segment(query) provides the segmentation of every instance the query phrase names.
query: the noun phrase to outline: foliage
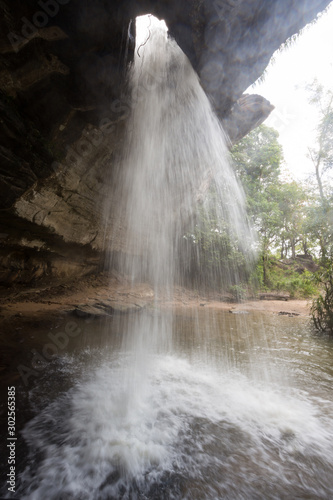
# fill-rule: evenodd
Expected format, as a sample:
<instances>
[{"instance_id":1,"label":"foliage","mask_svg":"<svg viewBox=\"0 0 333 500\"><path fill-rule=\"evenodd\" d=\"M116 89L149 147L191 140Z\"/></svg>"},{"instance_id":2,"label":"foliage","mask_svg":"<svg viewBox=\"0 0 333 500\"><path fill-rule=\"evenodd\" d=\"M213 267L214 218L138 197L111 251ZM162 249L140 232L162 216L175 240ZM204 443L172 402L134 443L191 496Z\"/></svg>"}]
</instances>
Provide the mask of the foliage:
<instances>
[{"instance_id":1,"label":"foliage","mask_svg":"<svg viewBox=\"0 0 333 500\"><path fill-rule=\"evenodd\" d=\"M244 253L240 249L239 242L233 237L227 223L216 210L216 193L213 186L208 194L208 199L204 206L199 206L195 217L195 222L190 232L184 235L182 243L182 253L185 257L186 262L181 262L181 268L185 270L185 280L195 287L206 287L224 290L238 282L240 278L245 279L247 272L247 264Z\"/></svg>"},{"instance_id":2,"label":"foliage","mask_svg":"<svg viewBox=\"0 0 333 500\"><path fill-rule=\"evenodd\" d=\"M315 146L309 149L309 157L313 163L318 194L314 196L314 201L309 209L307 220L307 228L319 245L322 263L325 264L326 257L332 252L333 240L333 219L331 206L333 201L332 190L329 180L333 170L333 91L326 88L315 80L307 87L309 94L309 102L315 106L319 114L319 121L316 130L316 142Z\"/></svg>"},{"instance_id":3,"label":"foliage","mask_svg":"<svg viewBox=\"0 0 333 500\"><path fill-rule=\"evenodd\" d=\"M246 299L247 293L247 291L245 287L241 284L236 284L238 285L234 285L230 286L228 291L233 295L236 301L240 302L245 299Z\"/></svg>"},{"instance_id":4,"label":"foliage","mask_svg":"<svg viewBox=\"0 0 333 500\"><path fill-rule=\"evenodd\" d=\"M252 132L232 150L232 155L236 170L243 183L247 197L248 210L254 225L261 237L261 248L264 261L271 249L280 247L281 258L287 257L288 253L291 252L291 257L295 258L297 250L301 250L307 255L309 243L309 235L305 233L306 204L309 198L309 190L294 181L288 182L280 180L280 167L283 160L282 150L278 140L278 134L275 130L265 126L262 126Z\"/></svg>"},{"instance_id":5,"label":"foliage","mask_svg":"<svg viewBox=\"0 0 333 500\"><path fill-rule=\"evenodd\" d=\"M289 249L291 252L291 258L295 259L296 255L297 245L302 248L306 255L308 252L308 238L305 232L305 225L304 227L305 218L306 204L308 200L308 191L296 182L293 181L288 183L279 182L275 187L275 191L274 196L277 201L281 215L280 226L280 231L278 237L279 244L281 249L280 254L282 259L287 256Z\"/></svg>"},{"instance_id":6,"label":"foliage","mask_svg":"<svg viewBox=\"0 0 333 500\"><path fill-rule=\"evenodd\" d=\"M275 130L264 125L255 129L238 143L231 152L236 172L243 184L247 199L247 204L249 216L260 237L260 244L262 257L263 273L263 282L264 286L268 286L267 271L267 258L270 246L274 244L279 233L281 222L281 213L278 201L274 195L275 190L275 186L279 178L281 163L283 159L282 148L278 141L278 132Z\"/></svg>"},{"instance_id":7,"label":"foliage","mask_svg":"<svg viewBox=\"0 0 333 500\"><path fill-rule=\"evenodd\" d=\"M277 180L280 173L280 168L283 158L282 147L278 141L278 132L272 128L262 125L252 131L237 144L232 148L232 156L236 170L248 193L253 195L255 191L259 188L260 191Z\"/></svg>"},{"instance_id":8,"label":"foliage","mask_svg":"<svg viewBox=\"0 0 333 500\"><path fill-rule=\"evenodd\" d=\"M270 259L269 272L269 290L288 292L291 298L308 298L313 296L318 293L318 289L314 280L313 273L306 270L300 271L296 261L290 260L285 266L279 265L279 261L273 257Z\"/></svg>"},{"instance_id":9,"label":"foliage","mask_svg":"<svg viewBox=\"0 0 333 500\"><path fill-rule=\"evenodd\" d=\"M329 89L325 89L323 85L319 84L316 78L307 88L309 95L309 102L315 106L319 113L319 122L317 128L316 146L308 149L310 158L314 166L317 183L321 199L324 201L326 196L324 182L325 174L330 171L333 167L333 91Z\"/></svg>"},{"instance_id":10,"label":"foliage","mask_svg":"<svg viewBox=\"0 0 333 500\"><path fill-rule=\"evenodd\" d=\"M333 248L333 208L332 210L333 197L323 200L319 197L313 197L310 205L309 203L306 209L306 217L304 221L304 231L312 243L313 246L319 248L321 261L324 265L328 255L332 254Z\"/></svg>"},{"instance_id":11,"label":"foliage","mask_svg":"<svg viewBox=\"0 0 333 500\"><path fill-rule=\"evenodd\" d=\"M249 215L260 237L260 256L256 269L249 277L249 286L267 290L284 291L290 293L291 297L310 297L318 292L311 273L307 271L300 271L300 267L295 261L298 252L307 256L318 247L319 237L318 230L321 226L311 224L309 218L317 197L313 195L308 187L294 181L286 181L281 179L281 166L283 159L282 148L278 141L278 132L271 128L263 125L253 131L235 146L232 151L232 156L237 174L242 181L247 198L247 204ZM278 265L278 259L273 255L278 252L280 259L291 258L286 266Z\"/></svg>"},{"instance_id":12,"label":"foliage","mask_svg":"<svg viewBox=\"0 0 333 500\"><path fill-rule=\"evenodd\" d=\"M321 285L323 289L322 293L315 299L313 301L311 310L312 318L314 325L316 329L322 332L327 332L333 335L333 266L331 261L324 273L318 276L318 280Z\"/></svg>"},{"instance_id":13,"label":"foliage","mask_svg":"<svg viewBox=\"0 0 333 500\"><path fill-rule=\"evenodd\" d=\"M212 187L204 206L199 207L193 229L184 236L183 245L187 246L186 263L181 267L187 267L187 276L196 287L203 285L210 287L227 290L239 301L248 293L254 294L258 290L288 292L292 298L312 297L318 293L318 283L313 278L313 271L308 271L304 268L314 269L316 265L314 261L310 267L301 265L296 255L301 254L307 259L319 257L322 268L327 267L328 257L333 250L333 196L325 186L322 197L315 184L303 184L281 178L281 167L283 160L282 148L278 141L278 132L262 124L236 144L230 152L236 174L242 182L245 191L248 215L259 237L258 260L255 268L250 269L246 262L247 258L224 219L216 210L217 194ZM321 148L325 147L325 153L320 155L324 174L330 167L330 141L321 140ZM330 123L324 120L320 125L331 134ZM318 88L314 94L314 99L319 99L320 95Z\"/></svg>"}]
</instances>

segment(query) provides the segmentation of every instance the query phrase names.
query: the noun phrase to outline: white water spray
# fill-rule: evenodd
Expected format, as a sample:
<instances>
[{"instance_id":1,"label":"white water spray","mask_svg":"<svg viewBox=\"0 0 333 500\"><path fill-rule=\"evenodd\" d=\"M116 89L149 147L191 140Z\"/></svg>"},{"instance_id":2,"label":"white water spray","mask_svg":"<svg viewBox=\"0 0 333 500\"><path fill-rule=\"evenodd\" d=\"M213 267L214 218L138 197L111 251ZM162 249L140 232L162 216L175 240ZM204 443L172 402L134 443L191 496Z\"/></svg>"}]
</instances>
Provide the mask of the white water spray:
<instances>
[{"instance_id":1,"label":"white water spray","mask_svg":"<svg viewBox=\"0 0 333 500\"><path fill-rule=\"evenodd\" d=\"M120 209L126 214L127 238L127 252L141 256L140 262L129 259L124 263L125 269L133 278L144 275L157 288L160 284L171 289L177 274L176 264L177 258L176 242L186 223L194 212L199 198L203 197L210 181L214 181L219 187L221 200L222 216L230 222L234 230L234 236L243 241L245 235L249 236L242 190L229 163L224 133L200 84L199 80L190 63L175 41L169 38L165 26L156 25L150 27L144 36L140 36L136 45L134 63L130 73L130 83L132 94L132 106L127 128L122 168L123 204Z\"/></svg>"},{"instance_id":2,"label":"white water spray","mask_svg":"<svg viewBox=\"0 0 333 500\"><path fill-rule=\"evenodd\" d=\"M133 412L133 404L144 390L146 378L150 370L151 354L170 352L172 335L172 312L159 315L159 303L161 292L164 299L172 299L174 283L180 278L178 241L196 210L199 198L204 197L211 181L218 187L220 215L233 229L233 237L243 242L251 240L245 212L243 194L229 162L224 132L190 63L175 41L169 38L165 23L150 16L137 19L137 36L134 61L129 73L129 82L131 93L131 111L127 124L123 153L120 164L120 177L117 183L122 192L119 216L126 229L126 251L121 260L120 267L122 274L129 276L132 281L147 281L152 284L155 296L154 309L142 313L124 336L124 350L129 354L128 363L123 373L124 393L128 399L128 408Z\"/></svg>"},{"instance_id":3,"label":"white water spray","mask_svg":"<svg viewBox=\"0 0 333 500\"><path fill-rule=\"evenodd\" d=\"M199 200L203 199L210 183L214 182L218 189L220 218L225 220L232 229L233 237L244 245L253 243L245 212L243 192L229 163L224 132L190 63L175 41L169 38L164 22L157 23L151 15L146 30L142 28L147 19L138 18L137 23L138 34L133 65L130 71L130 86L132 95L131 112L128 123L118 185L122 187L122 202L119 208L119 217L126 223L126 252L121 263L121 271L133 280L147 280L153 285L157 304L161 287L168 298L172 298L174 282L179 279L181 270L177 264L179 255L178 241L196 210ZM160 349L166 339L160 334L157 342ZM169 337L170 328L158 326ZM148 345L155 341L153 333L147 340Z\"/></svg>"}]
</instances>

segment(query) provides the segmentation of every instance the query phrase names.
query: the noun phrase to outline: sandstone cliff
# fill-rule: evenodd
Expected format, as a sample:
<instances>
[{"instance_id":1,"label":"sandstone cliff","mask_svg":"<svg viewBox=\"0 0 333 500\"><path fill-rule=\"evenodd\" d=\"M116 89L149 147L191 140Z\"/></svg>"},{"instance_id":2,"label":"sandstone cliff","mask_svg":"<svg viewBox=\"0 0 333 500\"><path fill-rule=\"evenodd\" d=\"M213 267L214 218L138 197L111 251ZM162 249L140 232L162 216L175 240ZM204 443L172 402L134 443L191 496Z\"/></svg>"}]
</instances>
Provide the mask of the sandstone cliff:
<instances>
[{"instance_id":1,"label":"sandstone cliff","mask_svg":"<svg viewBox=\"0 0 333 500\"><path fill-rule=\"evenodd\" d=\"M122 143L123 127L129 108L124 79L126 66L133 56L134 22L136 15L150 13L165 19L170 31L189 58L227 131L231 143L237 141L266 118L272 109L272 105L259 96L244 96L242 92L261 75L275 50L289 37L297 32L327 6L328 0L299 1L257 0L191 0L186 2L142 0L135 1L71 0L1 0L0 67L0 278L2 285L21 284L32 285L39 281L66 280L98 270L103 260L103 253L112 236L111 253L124 251L122 243L122 221L112 219L112 214L118 203L114 172L115 160ZM103 223L103 210L107 202L111 214L107 233Z\"/></svg>"}]
</instances>

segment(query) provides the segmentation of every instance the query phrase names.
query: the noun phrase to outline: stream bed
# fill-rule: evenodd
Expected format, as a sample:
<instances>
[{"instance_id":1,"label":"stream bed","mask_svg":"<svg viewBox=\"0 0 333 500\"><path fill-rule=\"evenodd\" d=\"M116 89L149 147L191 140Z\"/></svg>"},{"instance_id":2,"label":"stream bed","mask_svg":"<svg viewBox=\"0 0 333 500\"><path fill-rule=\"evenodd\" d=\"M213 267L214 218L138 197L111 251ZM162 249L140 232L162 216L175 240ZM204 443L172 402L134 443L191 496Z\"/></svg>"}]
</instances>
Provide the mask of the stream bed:
<instances>
[{"instance_id":1,"label":"stream bed","mask_svg":"<svg viewBox=\"0 0 333 500\"><path fill-rule=\"evenodd\" d=\"M333 499L333 342L312 332L307 318L257 313L231 314L225 311L212 312L199 310L178 310L172 317L173 347L141 356L138 350L124 350L124 331L136 326L136 315L103 321L75 320L80 334L72 338L60 354L38 370L38 377L31 377L26 387L21 382L16 385L25 407L18 408L22 429L17 441L18 471L16 497L29 500L178 499ZM46 332L34 339L36 351L41 350ZM150 312L156 317L160 320L161 314Z\"/></svg>"}]
</instances>

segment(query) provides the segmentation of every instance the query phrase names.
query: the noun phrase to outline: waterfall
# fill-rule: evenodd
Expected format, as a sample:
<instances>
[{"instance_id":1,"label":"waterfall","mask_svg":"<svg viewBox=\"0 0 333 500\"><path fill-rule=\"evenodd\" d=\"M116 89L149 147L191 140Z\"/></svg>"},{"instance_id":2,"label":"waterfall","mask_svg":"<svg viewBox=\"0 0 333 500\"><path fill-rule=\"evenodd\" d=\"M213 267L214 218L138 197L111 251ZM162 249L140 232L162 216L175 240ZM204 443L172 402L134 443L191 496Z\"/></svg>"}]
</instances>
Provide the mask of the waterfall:
<instances>
[{"instance_id":1,"label":"waterfall","mask_svg":"<svg viewBox=\"0 0 333 500\"><path fill-rule=\"evenodd\" d=\"M129 276L132 282L149 281L154 288L156 308L162 292L165 298L172 298L174 284L181 279L182 265L189 256L183 255L179 260L181 236L185 229L190 232L192 218L199 204L203 206L206 192L210 184L214 183L218 193L217 214L220 219L225 221L232 230L232 237L238 240L240 245L251 246L253 241L246 217L243 192L230 165L224 132L201 85L198 77L187 58L174 40L169 36L164 22L149 16L149 24L146 16L137 19L137 37L133 64L129 72L129 83L131 94L131 111L128 121L117 185L121 192L122 202L119 207L119 216L125 228L125 251L120 262L120 269L123 274ZM158 324L158 330L164 330L164 335L156 332L159 348L165 341L169 346L170 326ZM153 330L146 338L146 343L151 346L155 338Z\"/></svg>"},{"instance_id":2,"label":"waterfall","mask_svg":"<svg viewBox=\"0 0 333 500\"><path fill-rule=\"evenodd\" d=\"M119 177L116 184L121 193L118 217L122 222L125 233L125 250L119 264L121 273L127 276L132 283L147 281L153 286L155 300L151 308L141 312L124 332L123 349L129 357L123 367L123 397L130 412L140 399L150 372L153 354L172 352L172 311L160 313L160 300L172 300L175 281L179 282L182 272L182 265L190 256L184 255L180 258L179 242L185 227L191 233L191 221L199 203L203 203L209 185L214 182L218 193L218 217L226 221L232 229L232 236L242 242L252 242L246 217L243 193L229 162L225 134L200 83L199 79L188 59L173 39L169 37L165 23L151 16L144 16L136 20L137 36L133 63L129 71L129 87L131 94L131 111L128 119L122 155L119 162Z\"/></svg>"},{"instance_id":3,"label":"waterfall","mask_svg":"<svg viewBox=\"0 0 333 500\"><path fill-rule=\"evenodd\" d=\"M134 61L129 73L130 86L132 97L121 167L120 185L123 191L121 210L125 213L127 231L126 236L127 253L140 255L141 260L127 259L123 262L123 271L135 278L145 276L154 286L156 292L159 285L165 285L172 294L172 287L177 275L177 238L193 213L200 198L204 198L209 183L214 181L219 190L221 217L227 219L234 230L234 236L244 242L244 236L250 237L245 213L243 192L230 165L224 132L201 85L198 77L187 58L174 40L169 37L164 22L156 23L137 37ZM143 24L138 17L137 30Z\"/></svg>"},{"instance_id":4,"label":"waterfall","mask_svg":"<svg viewBox=\"0 0 333 500\"><path fill-rule=\"evenodd\" d=\"M131 105L123 151L120 159L117 186L120 190L119 219L125 239L125 249L118 263L121 272L132 283L148 281L154 289L154 303L140 313L112 319L102 326L92 323L86 337L100 339L98 328L102 328L103 346L88 351L89 365L84 364L79 378L75 377L75 369L84 353L63 358L46 376L45 392L54 384L60 370L74 380L71 389L60 388L60 395L33 418L25 427L23 434L29 449L27 464L20 477L16 495L24 500L93 500L197 500L219 498L332 498L332 424L331 375L318 372L321 362L316 358L305 377L303 357L294 371L295 358L301 353L310 354L315 345L304 346L304 324L299 325L298 343L295 334L275 336L275 316L264 325L254 317L251 330L242 315L223 314L210 316L203 311L178 316L161 307L161 300L172 299L175 285L182 280L182 267L188 255L180 257L182 234L194 232L194 214L199 203L203 207L208 186L214 182L216 193L216 217L226 222L239 246L252 248L254 244L246 218L243 193L230 166L224 133L198 78L184 54L168 35L165 25L151 19L145 31L138 30L134 61L129 71ZM265 369L276 363L298 375L302 383L294 389L265 377ZM318 380L324 380L328 387L317 394ZM305 392L308 379L313 392ZM271 346L266 340L266 331L270 332ZM34 399L34 389L28 397Z\"/></svg>"}]
</instances>

